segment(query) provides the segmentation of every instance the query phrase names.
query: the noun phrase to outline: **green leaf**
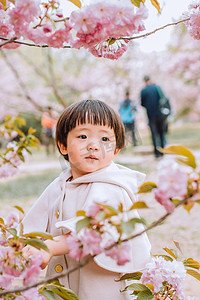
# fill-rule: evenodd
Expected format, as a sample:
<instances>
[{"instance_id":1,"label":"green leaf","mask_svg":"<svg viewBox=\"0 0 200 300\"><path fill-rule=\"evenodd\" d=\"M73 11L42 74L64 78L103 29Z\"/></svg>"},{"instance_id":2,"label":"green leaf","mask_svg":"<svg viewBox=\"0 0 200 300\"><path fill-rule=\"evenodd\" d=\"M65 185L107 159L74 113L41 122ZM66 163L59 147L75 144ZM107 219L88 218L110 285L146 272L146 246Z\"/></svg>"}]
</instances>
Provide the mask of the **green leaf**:
<instances>
[{"instance_id":1,"label":"green leaf","mask_svg":"<svg viewBox=\"0 0 200 300\"><path fill-rule=\"evenodd\" d=\"M145 1L146 0L144 0L131 0L131 1L135 6L139 8L142 1L143 4Z\"/></svg>"},{"instance_id":2,"label":"green leaf","mask_svg":"<svg viewBox=\"0 0 200 300\"><path fill-rule=\"evenodd\" d=\"M36 132L36 130L31 127L30 127L28 131L29 136L30 135Z\"/></svg>"},{"instance_id":3,"label":"green leaf","mask_svg":"<svg viewBox=\"0 0 200 300\"><path fill-rule=\"evenodd\" d=\"M24 213L24 211L20 206L16 205L13 207L15 208L21 212L23 215Z\"/></svg>"},{"instance_id":4,"label":"green leaf","mask_svg":"<svg viewBox=\"0 0 200 300\"><path fill-rule=\"evenodd\" d=\"M171 256L165 255L154 255L154 257L160 257L160 256L164 258L165 260L169 261L173 261L173 258L169 257Z\"/></svg>"},{"instance_id":5,"label":"green leaf","mask_svg":"<svg viewBox=\"0 0 200 300\"><path fill-rule=\"evenodd\" d=\"M135 228L135 226L137 223L141 223L143 224L145 223L143 219L137 218L134 218L130 219L130 220L126 222L122 221L120 225L120 227L123 233L124 233L128 236L132 236L131 235L133 232Z\"/></svg>"},{"instance_id":6,"label":"green leaf","mask_svg":"<svg viewBox=\"0 0 200 300\"><path fill-rule=\"evenodd\" d=\"M174 258L177 259L177 256L175 254L173 249L165 248L163 248L166 252Z\"/></svg>"},{"instance_id":7,"label":"green leaf","mask_svg":"<svg viewBox=\"0 0 200 300\"><path fill-rule=\"evenodd\" d=\"M135 272L133 273L128 273L121 276L119 280L115 280L116 282L124 280L140 280L141 276L142 276L142 272Z\"/></svg>"},{"instance_id":8,"label":"green leaf","mask_svg":"<svg viewBox=\"0 0 200 300\"><path fill-rule=\"evenodd\" d=\"M0 224L4 224L3 225L5 224L3 218L0 217Z\"/></svg>"},{"instance_id":9,"label":"green leaf","mask_svg":"<svg viewBox=\"0 0 200 300\"><path fill-rule=\"evenodd\" d=\"M26 123L25 119L18 117L16 117L15 120L16 123L22 126L25 126L26 124Z\"/></svg>"},{"instance_id":10,"label":"green leaf","mask_svg":"<svg viewBox=\"0 0 200 300\"><path fill-rule=\"evenodd\" d=\"M177 160L182 163L186 164L192 167L192 168L196 168L196 163L195 158L191 151L187 148L181 145L173 145L168 147L160 150L162 151L160 152L167 154L174 154L186 157L184 158L178 158Z\"/></svg>"},{"instance_id":11,"label":"green leaf","mask_svg":"<svg viewBox=\"0 0 200 300\"><path fill-rule=\"evenodd\" d=\"M192 201L188 200L188 202L189 203L185 204L182 205L185 210L189 213L190 211L193 207L195 203Z\"/></svg>"},{"instance_id":12,"label":"green leaf","mask_svg":"<svg viewBox=\"0 0 200 300\"><path fill-rule=\"evenodd\" d=\"M7 229L6 229L9 233L16 237L17 235L17 230L14 228L9 228Z\"/></svg>"},{"instance_id":13,"label":"green leaf","mask_svg":"<svg viewBox=\"0 0 200 300\"><path fill-rule=\"evenodd\" d=\"M183 253L183 252L179 243L180 242L173 241L176 247L181 253L182 255Z\"/></svg>"},{"instance_id":14,"label":"green leaf","mask_svg":"<svg viewBox=\"0 0 200 300\"><path fill-rule=\"evenodd\" d=\"M96 216L96 220L99 222L100 222L106 218L106 212L104 210L100 210L97 214Z\"/></svg>"},{"instance_id":15,"label":"green leaf","mask_svg":"<svg viewBox=\"0 0 200 300\"><path fill-rule=\"evenodd\" d=\"M41 238L53 240L52 234L51 236L49 233L39 232L30 232L32 233L24 234L23 237L30 238L35 238L39 237Z\"/></svg>"},{"instance_id":16,"label":"green leaf","mask_svg":"<svg viewBox=\"0 0 200 300\"><path fill-rule=\"evenodd\" d=\"M101 203L96 203L105 209L106 215L107 218L111 217L115 215L118 215L118 213L117 209L116 209L113 207L109 205L105 205Z\"/></svg>"},{"instance_id":17,"label":"green leaf","mask_svg":"<svg viewBox=\"0 0 200 300\"><path fill-rule=\"evenodd\" d=\"M49 290L43 289L41 292L39 289L39 294L41 294L47 298L47 299L52 300L56 300L56 298L53 292Z\"/></svg>"},{"instance_id":18,"label":"green leaf","mask_svg":"<svg viewBox=\"0 0 200 300\"><path fill-rule=\"evenodd\" d=\"M123 205L120 201L120 205L119 203L118 208L119 212L121 212L122 214L123 210Z\"/></svg>"},{"instance_id":19,"label":"green leaf","mask_svg":"<svg viewBox=\"0 0 200 300\"><path fill-rule=\"evenodd\" d=\"M24 135L24 133L18 128L15 129L19 136L20 135L22 138Z\"/></svg>"},{"instance_id":20,"label":"green leaf","mask_svg":"<svg viewBox=\"0 0 200 300\"><path fill-rule=\"evenodd\" d=\"M155 188L158 186L153 182L144 182L139 188L138 193L146 193L150 192Z\"/></svg>"},{"instance_id":21,"label":"green leaf","mask_svg":"<svg viewBox=\"0 0 200 300\"><path fill-rule=\"evenodd\" d=\"M160 6L157 0L151 0L152 5L156 8L159 13L161 13L160 8Z\"/></svg>"},{"instance_id":22,"label":"green leaf","mask_svg":"<svg viewBox=\"0 0 200 300\"><path fill-rule=\"evenodd\" d=\"M147 290L143 291L138 294L136 299L139 300L150 300L154 298L154 297L151 291L150 290Z\"/></svg>"},{"instance_id":23,"label":"green leaf","mask_svg":"<svg viewBox=\"0 0 200 300\"><path fill-rule=\"evenodd\" d=\"M30 245L34 247L39 250L42 249L48 252L50 252L48 248L44 242L38 239L31 238L33 239L28 239L24 241L25 246L26 245Z\"/></svg>"},{"instance_id":24,"label":"green leaf","mask_svg":"<svg viewBox=\"0 0 200 300\"><path fill-rule=\"evenodd\" d=\"M116 39L112 38L110 38L109 41L108 46L109 46L115 43L116 41Z\"/></svg>"},{"instance_id":25,"label":"green leaf","mask_svg":"<svg viewBox=\"0 0 200 300\"><path fill-rule=\"evenodd\" d=\"M76 212L76 216L85 216L86 214L87 213L83 210L80 210Z\"/></svg>"},{"instance_id":26,"label":"green leaf","mask_svg":"<svg viewBox=\"0 0 200 300\"><path fill-rule=\"evenodd\" d=\"M81 8L81 2L78 0L67 0L71 2L78 7Z\"/></svg>"},{"instance_id":27,"label":"green leaf","mask_svg":"<svg viewBox=\"0 0 200 300\"><path fill-rule=\"evenodd\" d=\"M138 201L134 203L129 210L137 209L141 209L148 208L148 207L144 201Z\"/></svg>"},{"instance_id":28,"label":"green leaf","mask_svg":"<svg viewBox=\"0 0 200 300\"><path fill-rule=\"evenodd\" d=\"M197 260L196 262L193 258L189 258L183 261L184 265L190 267L191 268L200 269L200 264Z\"/></svg>"},{"instance_id":29,"label":"green leaf","mask_svg":"<svg viewBox=\"0 0 200 300\"><path fill-rule=\"evenodd\" d=\"M186 271L187 273L195 278L200 281L200 273L192 269L186 269Z\"/></svg>"},{"instance_id":30,"label":"green leaf","mask_svg":"<svg viewBox=\"0 0 200 300\"><path fill-rule=\"evenodd\" d=\"M79 233L84 227L88 227L90 224L90 222L91 218L87 217L84 218L80 220L76 223L76 232Z\"/></svg>"},{"instance_id":31,"label":"green leaf","mask_svg":"<svg viewBox=\"0 0 200 300\"><path fill-rule=\"evenodd\" d=\"M72 290L59 286L60 287L52 288L51 287L51 291L58 295L63 299L68 300L79 300L79 298L77 296Z\"/></svg>"},{"instance_id":32,"label":"green leaf","mask_svg":"<svg viewBox=\"0 0 200 300\"><path fill-rule=\"evenodd\" d=\"M133 283L133 284L126 286L124 290L122 291L126 291L129 290L138 292L145 291L150 291L146 286L140 283Z\"/></svg>"},{"instance_id":33,"label":"green leaf","mask_svg":"<svg viewBox=\"0 0 200 300\"><path fill-rule=\"evenodd\" d=\"M6 9L6 0L0 0L0 3L2 3L4 9Z\"/></svg>"}]
</instances>

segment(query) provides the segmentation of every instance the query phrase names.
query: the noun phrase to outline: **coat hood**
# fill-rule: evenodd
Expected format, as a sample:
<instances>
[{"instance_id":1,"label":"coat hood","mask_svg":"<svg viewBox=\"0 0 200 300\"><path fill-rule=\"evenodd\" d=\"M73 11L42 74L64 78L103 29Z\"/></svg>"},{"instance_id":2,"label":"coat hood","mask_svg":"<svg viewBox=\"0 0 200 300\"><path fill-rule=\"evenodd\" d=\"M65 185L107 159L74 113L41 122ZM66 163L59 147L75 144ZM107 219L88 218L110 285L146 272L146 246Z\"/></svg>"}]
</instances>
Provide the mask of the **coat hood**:
<instances>
[{"instance_id":1,"label":"coat hood","mask_svg":"<svg viewBox=\"0 0 200 300\"><path fill-rule=\"evenodd\" d=\"M75 180L71 181L71 184L76 185L82 184L85 183L108 183L119 186L120 187L124 189L128 194L132 201L134 201L135 197L135 193L137 193L138 189L138 188L143 182L145 178L145 174L141 173L142 172L135 171L121 165L112 162L108 167L99 170L95 172L84 175L75 179ZM71 170L70 168L60 174L60 180L62 181L66 181L71 175ZM123 177L123 182L122 180Z\"/></svg>"}]
</instances>

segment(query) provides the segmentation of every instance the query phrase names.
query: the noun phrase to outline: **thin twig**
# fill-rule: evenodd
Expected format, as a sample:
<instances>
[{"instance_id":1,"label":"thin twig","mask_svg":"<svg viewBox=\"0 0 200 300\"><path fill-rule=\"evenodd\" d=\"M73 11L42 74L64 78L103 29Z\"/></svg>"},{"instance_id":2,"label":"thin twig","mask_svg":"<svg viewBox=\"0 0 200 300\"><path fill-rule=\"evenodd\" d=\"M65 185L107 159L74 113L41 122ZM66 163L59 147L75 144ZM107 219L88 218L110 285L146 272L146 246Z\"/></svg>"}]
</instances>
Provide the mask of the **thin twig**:
<instances>
[{"instance_id":1,"label":"thin twig","mask_svg":"<svg viewBox=\"0 0 200 300\"><path fill-rule=\"evenodd\" d=\"M18 37L14 37L10 39L7 39L4 43L0 44L0 47L7 45L6 44L14 42L17 38Z\"/></svg>"},{"instance_id":2,"label":"thin twig","mask_svg":"<svg viewBox=\"0 0 200 300\"><path fill-rule=\"evenodd\" d=\"M178 25L179 24L186 21L190 20L190 17L189 17L185 19L184 19L174 22L167 24L152 31L145 34L136 36L135 37L125 38L121 38L127 40L131 40L141 38L143 38L155 33L160 30L162 30L170 26Z\"/></svg>"},{"instance_id":3,"label":"thin twig","mask_svg":"<svg viewBox=\"0 0 200 300\"><path fill-rule=\"evenodd\" d=\"M51 79L50 77L51 85L51 86L54 92L54 94L58 101L64 108L66 107L66 103L64 99L60 93L58 88L57 85L55 76L53 66L53 61L50 51L48 51L48 56L47 54L48 62L49 72Z\"/></svg>"},{"instance_id":4,"label":"thin twig","mask_svg":"<svg viewBox=\"0 0 200 300\"><path fill-rule=\"evenodd\" d=\"M13 73L16 79L24 94L24 95L29 102L36 107L39 111L43 111L43 107L38 104L29 94L27 90L26 86L20 77L20 76L17 70L9 60L5 52L6 51L1 50L1 53L6 63Z\"/></svg>"},{"instance_id":5,"label":"thin twig","mask_svg":"<svg viewBox=\"0 0 200 300\"><path fill-rule=\"evenodd\" d=\"M44 45L30 43L17 40L13 40L13 43L15 43L19 44L33 47L47 48L50 47L46 44L42 44ZM0 38L1 40L10 41L10 39L3 37L0 36ZM73 48L70 46L64 46L61 48ZM1 48L1 44L0 46Z\"/></svg>"},{"instance_id":6,"label":"thin twig","mask_svg":"<svg viewBox=\"0 0 200 300\"><path fill-rule=\"evenodd\" d=\"M21 292L31 288L38 287L36 286L41 285L52 281L63 277L70 274L79 269L83 267L91 261L94 257L95 256L89 256L74 267L64 271L60 274L56 275L54 275L47 277L46 278L35 283L30 285L18 288L13 289L11 290L7 290L0 292L0 296L1 296L14 293Z\"/></svg>"}]
</instances>

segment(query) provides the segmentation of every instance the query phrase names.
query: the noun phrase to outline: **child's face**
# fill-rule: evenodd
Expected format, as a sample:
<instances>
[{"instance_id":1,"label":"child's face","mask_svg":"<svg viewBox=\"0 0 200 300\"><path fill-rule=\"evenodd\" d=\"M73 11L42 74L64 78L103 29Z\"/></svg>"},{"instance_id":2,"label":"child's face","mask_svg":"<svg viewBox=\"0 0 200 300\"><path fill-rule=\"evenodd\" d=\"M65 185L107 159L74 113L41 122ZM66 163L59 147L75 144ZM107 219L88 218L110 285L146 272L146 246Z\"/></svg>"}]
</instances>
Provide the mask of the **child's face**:
<instances>
[{"instance_id":1,"label":"child's face","mask_svg":"<svg viewBox=\"0 0 200 300\"><path fill-rule=\"evenodd\" d=\"M74 179L86 174L94 172L108 166L111 162L116 156L120 150L116 150L116 140L114 130L107 126L99 125L94 125L87 123L85 124L78 125L68 133L67 140L67 147L64 147L61 143L60 148L60 152L64 155L68 154L72 175Z\"/></svg>"}]
</instances>

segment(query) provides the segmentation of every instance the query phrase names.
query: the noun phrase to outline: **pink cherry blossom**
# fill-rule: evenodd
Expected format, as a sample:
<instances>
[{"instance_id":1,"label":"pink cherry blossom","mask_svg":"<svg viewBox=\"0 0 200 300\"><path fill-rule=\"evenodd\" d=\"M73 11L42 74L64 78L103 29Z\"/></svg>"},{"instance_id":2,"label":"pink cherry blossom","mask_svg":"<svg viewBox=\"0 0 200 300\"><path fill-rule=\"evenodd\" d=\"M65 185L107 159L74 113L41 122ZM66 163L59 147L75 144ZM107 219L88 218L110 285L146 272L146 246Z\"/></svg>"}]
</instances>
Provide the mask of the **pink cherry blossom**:
<instances>
[{"instance_id":1,"label":"pink cherry blossom","mask_svg":"<svg viewBox=\"0 0 200 300\"><path fill-rule=\"evenodd\" d=\"M12 26L9 22L9 18L7 14L4 10L0 10L0 36L9 38L13 37L14 34L13 25Z\"/></svg>"},{"instance_id":2,"label":"pink cherry blossom","mask_svg":"<svg viewBox=\"0 0 200 300\"><path fill-rule=\"evenodd\" d=\"M174 211L175 207L175 206L167 196L165 192L161 190L157 189L154 189L154 192L155 200L161 204L161 205L165 207L165 208L168 213L172 213Z\"/></svg>"},{"instance_id":3,"label":"pink cherry blossom","mask_svg":"<svg viewBox=\"0 0 200 300\"><path fill-rule=\"evenodd\" d=\"M25 297L22 299L27 300L44 300L47 298L45 297L38 293L38 292L37 288L32 288L27 290L23 292L22 291L22 295ZM21 300L20 298L19 300Z\"/></svg>"},{"instance_id":4,"label":"pink cherry blossom","mask_svg":"<svg viewBox=\"0 0 200 300\"><path fill-rule=\"evenodd\" d=\"M95 203L96 204L92 204L87 211L86 214L87 217L95 218L96 216L102 208L99 206L101 205L99 205Z\"/></svg>"},{"instance_id":5,"label":"pink cherry blossom","mask_svg":"<svg viewBox=\"0 0 200 300\"><path fill-rule=\"evenodd\" d=\"M72 233L66 238L69 250L69 255L76 260L78 260L83 257L82 245L80 240L76 235L75 233Z\"/></svg>"},{"instance_id":6,"label":"pink cherry blossom","mask_svg":"<svg viewBox=\"0 0 200 300\"><path fill-rule=\"evenodd\" d=\"M110 257L116 261L118 265L123 265L130 261L130 246L129 242L124 242L122 243L117 245L108 250L105 250L105 255L109 256ZM107 243L107 247L110 245L108 244L112 245L113 243L113 241L109 241L111 242Z\"/></svg>"},{"instance_id":7,"label":"pink cherry blossom","mask_svg":"<svg viewBox=\"0 0 200 300\"><path fill-rule=\"evenodd\" d=\"M4 274L0 276L0 288L3 289L10 289L12 285L13 277L13 276L6 274Z\"/></svg>"},{"instance_id":8,"label":"pink cherry blossom","mask_svg":"<svg viewBox=\"0 0 200 300\"><path fill-rule=\"evenodd\" d=\"M162 287L164 281L171 285L174 290L175 290L175 295L179 298L177 299L183 300L185 299L183 291L184 287L184 281L186 277L186 271L184 267L183 263L175 260L171 261L167 261L162 257L154 257L151 262L146 265L146 269L143 273L141 279L142 283L145 284L152 284L154 287L154 293L158 293Z\"/></svg>"},{"instance_id":9,"label":"pink cherry blossom","mask_svg":"<svg viewBox=\"0 0 200 300\"><path fill-rule=\"evenodd\" d=\"M21 0L16 0L15 3L15 8L11 9L13 16L13 12L16 14L21 16L23 20L23 22L28 22L32 21L34 17L38 17L41 13L40 5L40 1L38 0L25 0L27 1Z\"/></svg>"},{"instance_id":10,"label":"pink cherry blossom","mask_svg":"<svg viewBox=\"0 0 200 300\"><path fill-rule=\"evenodd\" d=\"M97 255L101 253L102 251L101 245L102 239L101 235L97 232L93 230L87 229L89 228L83 228L82 233L78 235L78 236L72 233L67 237L67 241L69 249L70 249L69 254L72 257L77 260L81 258L90 254L91 255Z\"/></svg>"},{"instance_id":11,"label":"pink cherry blossom","mask_svg":"<svg viewBox=\"0 0 200 300\"><path fill-rule=\"evenodd\" d=\"M91 230L87 228L84 228L83 233L81 236L81 240L83 249L83 256L85 256L89 254L92 255L97 255L101 253L102 251L101 245L102 239L101 235L96 231L95 230Z\"/></svg>"},{"instance_id":12,"label":"pink cherry blossom","mask_svg":"<svg viewBox=\"0 0 200 300\"><path fill-rule=\"evenodd\" d=\"M71 36L70 29L71 31L71 26L68 26L68 24L66 24L65 28L59 29L54 32L54 33L49 36L47 41L48 45L53 47L55 48L59 48L63 47L63 44L64 42L69 43L70 39L71 41Z\"/></svg>"},{"instance_id":13,"label":"pink cherry blossom","mask_svg":"<svg viewBox=\"0 0 200 300\"><path fill-rule=\"evenodd\" d=\"M130 3L125 5L121 2L112 3L114 2L98 2L85 7L81 10L75 11L71 14L70 19L74 30L76 30L76 39L71 42L72 47L79 48L81 47L88 48L93 55L100 57L115 59L121 56L127 49L127 45L121 42L116 47L110 46L109 41L111 38L115 39L119 39L122 37L126 37L145 29L143 21L147 16L147 10L143 5L135 12L134 6Z\"/></svg>"},{"instance_id":14,"label":"pink cherry blossom","mask_svg":"<svg viewBox=\"0 0 200 300\"><path fill-rule=\"evenodd\" d=\"M18 213L14 212L10 213L7 217L6 216L5 223L8 227L17 228L17 227L19 224L20 218Z\"/></svg>"},{"instance_id":15,"label":"pink cherry blossom","mask_svg":"<svg viewBox=\"0 0 200 300\"><path fill-rule=\"evenodd\" d=\"M188 12L183 16L191 18L187 21L186 22L187 28L188 26L188 31L192 37L198 40L200 39L200 5L200 1L199 0L195 0L197 1L194 1L188 6L189 12Z\"/></svg>"},{"instance_id":16,"label":"pink cherry blossom","mask_svg":"<svg viewBox=\"0 0 200 300\"><path fill-rule=\"evenodd\" d=\"M41 271L41 268L37 266L33 265L33 266L29 267L31 268L27 267L26 269L23 273L22 277L24 278L24 285L27 285L32 284L36 282L37 282L38 279Z\"/></svg>"},{"instance_id":17,"label":"pink cherry blossom","mask_svg":"<svg viewBox=\"0 0 200 300\"><path fill-rule=\"evenodd\" d=\"M181 167L182 166L174 161L175 160L169 159L163 159L158 165L158 170L157 177L158 175L157 183L158 189L161 190L166 193L167 198L172 198L176 197L181 198L186 196L187 194L187 190L188 176L191 171L189 168Z\"/></svg>"}]
</instances>

